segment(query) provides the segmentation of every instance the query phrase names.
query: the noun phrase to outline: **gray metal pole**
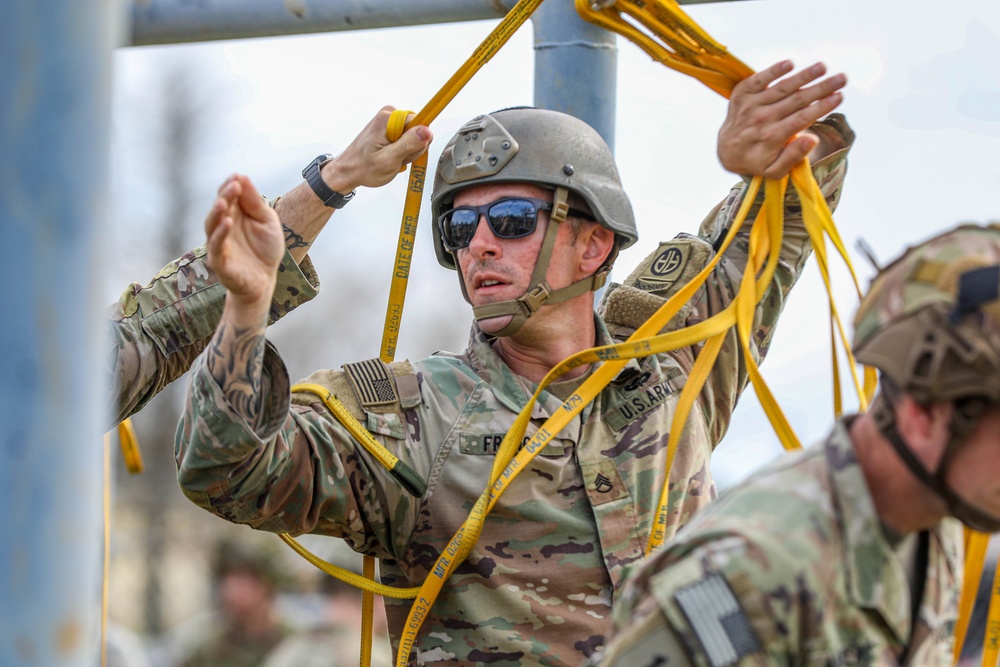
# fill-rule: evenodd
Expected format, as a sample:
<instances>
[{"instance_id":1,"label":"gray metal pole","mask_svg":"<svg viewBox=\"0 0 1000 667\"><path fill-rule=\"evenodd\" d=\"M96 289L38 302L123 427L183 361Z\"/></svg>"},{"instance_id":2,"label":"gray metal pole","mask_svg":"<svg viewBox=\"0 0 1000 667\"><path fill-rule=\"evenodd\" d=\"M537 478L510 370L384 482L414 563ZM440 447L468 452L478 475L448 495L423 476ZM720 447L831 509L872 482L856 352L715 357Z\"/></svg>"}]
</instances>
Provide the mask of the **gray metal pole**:
<instances>
[{"instance_id":1,"label":"gray metal pole","mask_svg":"<svg viewBox=\"0 0 1000 667\"><path fill-rule=\"evenodd\" d=\"M102 412L99 338L108 332L100 327L97 252L108 209L107 174L108 170L111 57L114 27L122 26L119 3L70 0L32 0L5 4L5 19L0 24L0 93L2 137L0 144L0 378L0 574L0 666L89 667L97 661L100 611L101 551Z\"/></svg>"},{"instance_id":2,"label":"gray metal pole","mask_svg":"<svg viewBox=\"0 0 1000 667\"><path fill-rule=\"evenodd\" d=\"M144 45L295 34L381 28L501 18L516 4L516 0L312 0L203 0L197 3L186 0L133 0L131 44Z\"/></svg>"},{"instance_id":3,"label":"gray metal pole","mask_svg":"<svg viewBox=\"0 0 1000 667\"><path fill-rule=\"evenodd\" d=\"M132 0L132 27L129 43L134 46L243 38L380 28L502 18L515 4L515 0L200 0ZM735 1L731 0L681 0L681 4L692 4Z\"/></svg>"},{"instance_id":4,"label":"gray metal pole","mask_svg":"<svg viewBox=\"0 0 1000 667\"><path fill-rule=\"evenodd\" d=\"M533 15L535 60L534 102L537 107L565 112L585 121L598 131L613 150L614 143L616 99L617 48L614 34L582 20L576 11L573 0L549 0L542 3Z\"/></svg>"}]
</instances>

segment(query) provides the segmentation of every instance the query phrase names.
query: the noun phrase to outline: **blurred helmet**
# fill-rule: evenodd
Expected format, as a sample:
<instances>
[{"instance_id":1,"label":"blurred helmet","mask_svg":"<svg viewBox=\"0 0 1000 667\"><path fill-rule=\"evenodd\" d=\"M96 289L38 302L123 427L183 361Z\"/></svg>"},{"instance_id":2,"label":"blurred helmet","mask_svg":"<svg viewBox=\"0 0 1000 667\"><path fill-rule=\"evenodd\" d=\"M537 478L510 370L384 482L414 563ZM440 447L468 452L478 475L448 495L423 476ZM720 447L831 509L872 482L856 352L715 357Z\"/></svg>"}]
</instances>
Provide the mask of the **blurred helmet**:
<instances>
[{"instance_id":1,"label":"blurred helmet","mask_svg":"<svg viewBox=\"0 0 1000 667\"><path fill-rule=\"evenodd\" d=\"M216 545L212 563L212 577L217 581L229 574L238 573L252 574L268 584L275 591L294 587L296 581L286 567L286 561L284 551L280 549L277 540L264 539L264 536L255 535L241 539L224 539Z\"/></svg>"},{"instance_id":2,"label":"blurred helmet","mask_svg":"<svg viewBox=\"0 0 1000 667\"><path fill-rule=\"evenodd\" d=\"M854 350L858 361L877 368L920 404L977 397L1000 404L1000 225L987 226L963 225L909 249L901 257L879 272L861 303L855 319Z\"/></svg>"},{"instance_id":3,"label":"blurred helmet","mask_svg":"<svg viewBox=\"0 0 1000 667\"><path fill-rule=\"evenodd\" d=\"M883 375L882 390L870 410L879 429L911 471L946 500L951 514L973 529L985 532L1000 532L1000 519L966 503L946 482L946 473L957 451L973 430L986 410L1000 405L1000 225L963 225L908 249L900 258L878 272L855 317L854 353L859 362L878 368ZM904 441L896 426L892 394L902 390L921 405L950 401L955 407L949 428L950 438L936 470L929 471Z\"/></svg>"},{"instance_id":4,"label":"blurred helmet","mask_svg":"<svg viewBox=\"0 0 1000 667\"><path fill-rule=\"evenodd\" d=\"M475 117L460 128L444 149L437 165L431 199L434 224L434 246L439 262L447 268L456 268L454 257L443 245L437 223L439 216L451 207L456 192L467 187L490 183L529 183L551 189L563 187L580 197L600 224L616 233L620 249L632 246L638 237L631 205L622 187L617 167L610 149L599 133L583 121L564 113L537 108L520 107L506 109Z\"/></svg>"}]
</instances>

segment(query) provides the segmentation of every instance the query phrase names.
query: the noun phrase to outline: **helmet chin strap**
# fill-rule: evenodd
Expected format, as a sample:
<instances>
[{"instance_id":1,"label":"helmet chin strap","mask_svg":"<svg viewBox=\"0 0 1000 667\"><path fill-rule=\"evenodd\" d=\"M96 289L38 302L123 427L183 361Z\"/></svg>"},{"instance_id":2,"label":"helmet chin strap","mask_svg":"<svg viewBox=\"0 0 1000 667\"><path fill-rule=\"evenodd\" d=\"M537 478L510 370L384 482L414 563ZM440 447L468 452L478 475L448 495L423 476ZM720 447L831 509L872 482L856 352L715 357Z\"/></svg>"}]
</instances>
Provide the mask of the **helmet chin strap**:
<instances>
[{"instance_id":1,"label":"helmet chin strap","mask_svg":"<svg viewBox=\"0 0 1000 667\"><path fill-rule=\"evenodd\" d=\"M956 411L950 426L950 438L936 472L932 473L925 468L899 434L891 401L882 393L876 397L871 407L871 413L880 432L892 445L894 449L914 475L944 499L951 515L970 528L985 533L1000 532L1000 519L970 505L957 495L948 485L945 478L948 467L958 447L969 435L986 407L986 402L973 400L956 403Z\"/></svg>"},{"instance_id":2,"label":"helmet chin strap","mask_svg":"<svg viewBox=\"0 0 1000 667\"><path fill-rule=\"evenodd\" d=\"M613 251L607 260L593 275L560 289L554 290L547 284L545 278L560 225L565 219L569 210L567 188L556 188L550 219L528 287L523 295L515 299L473 307L473 313L477 322L498 317L512 316L511 321L499 331L490 334L497 337L509 336L520 330L530 316L539 310L543 305L560 303L576 297L589 291L595 291L604 285L610 272L610 268L617 253ZM464 298L471 303L460 264L456 261L456 267Z\"/></svg>"}]
</instances>

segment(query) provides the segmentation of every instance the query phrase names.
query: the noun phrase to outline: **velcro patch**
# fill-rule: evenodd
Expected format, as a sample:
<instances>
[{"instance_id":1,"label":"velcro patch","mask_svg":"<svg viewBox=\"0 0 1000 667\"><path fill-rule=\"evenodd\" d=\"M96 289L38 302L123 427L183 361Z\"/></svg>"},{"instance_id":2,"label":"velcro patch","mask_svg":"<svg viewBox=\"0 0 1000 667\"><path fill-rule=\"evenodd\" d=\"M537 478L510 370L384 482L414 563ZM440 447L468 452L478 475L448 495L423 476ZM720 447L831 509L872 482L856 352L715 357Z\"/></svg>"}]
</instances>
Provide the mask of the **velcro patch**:
<instances>
[{"instance_id":1,"label":"velcro patch","mask_svg":"<svg viewBox=\"0 0 1000 667\"><path fill-rule=\"evenodd\" d=\"M363 361L344 364L343 368L362 406L365 410L395 405L399 401L396 388L388 369L380 359L371 359Z\"/></svg>"},{"instance_id":2,"label":"velcro patch","mask_svg":"<svg viewBox=\"0 0 1000 667\"><path fill-rule=\"evenodd\" d=\"M695 583L678 590L674 597L700 642L711 667L726 667L736 664L740 659L761 651L761 645L747 617L724 577L717 573L712 573Z\"/></svg>"},{"instance_id":3,"label":"velcro patch","mask_svg":"<svg viewBox=\"0 0 1000 667\"><path fill-rule=\"evenodd\" d=\"M646 257L625 282L641 290L662 295L669 295L680 286L685 284L704 267L711 258L712 246L702 238L682 235L672 241L661 243L658 249Z\"/></svg>"}]
</instances>

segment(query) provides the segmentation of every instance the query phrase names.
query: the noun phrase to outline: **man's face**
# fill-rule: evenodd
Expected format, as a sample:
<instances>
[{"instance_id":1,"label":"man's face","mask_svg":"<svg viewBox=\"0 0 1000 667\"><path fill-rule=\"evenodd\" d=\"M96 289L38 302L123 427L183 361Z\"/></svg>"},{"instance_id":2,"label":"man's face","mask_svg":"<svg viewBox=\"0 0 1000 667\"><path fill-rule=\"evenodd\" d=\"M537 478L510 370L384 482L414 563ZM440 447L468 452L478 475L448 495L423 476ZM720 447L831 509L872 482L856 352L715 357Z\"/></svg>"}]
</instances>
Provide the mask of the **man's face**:
<instances>
[{"instance_id":1,"label":"man's face","mask_svg":"<svg viewBox=\"0 0 1000 667\"><path fill-rule=\"evenodd\" d=\"M476 306L516 299L524 294L528 288L549 220L549 212L540 211L536 228L531 235L514 239L502 239L495 236L484 216L480 216L479 224L468 246L457 251L456 255L471 303ZM569 224L561 224L546 276L549 285L555 289L564 287L581 278L573 231ZM454 206L470 206L487 204L508 197L528 197L552 201L554 193L540 187L528 184L488 184L463 189L455 195ZM480 325L488 334L498 331L511 321L511 315L480 321Z\"/></svg>"},{"instance_id":2,"label":"man's face","mask_svg":"<svg viewBox=\"0 0 1000 667\"><path fill-rule=\"evenodd\" d=\"M962 499L972 506L994 517L1000 517L1000 407L993 407L982 417L968 440L961 444L954 455L947 473L948 484Z\"/></svg>"}]
</instances>

